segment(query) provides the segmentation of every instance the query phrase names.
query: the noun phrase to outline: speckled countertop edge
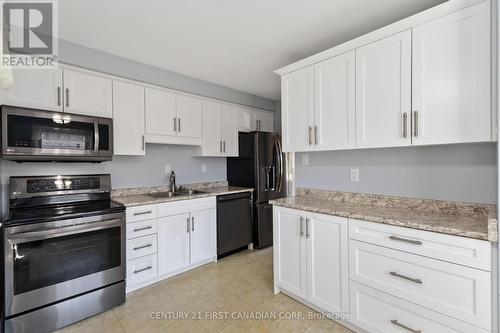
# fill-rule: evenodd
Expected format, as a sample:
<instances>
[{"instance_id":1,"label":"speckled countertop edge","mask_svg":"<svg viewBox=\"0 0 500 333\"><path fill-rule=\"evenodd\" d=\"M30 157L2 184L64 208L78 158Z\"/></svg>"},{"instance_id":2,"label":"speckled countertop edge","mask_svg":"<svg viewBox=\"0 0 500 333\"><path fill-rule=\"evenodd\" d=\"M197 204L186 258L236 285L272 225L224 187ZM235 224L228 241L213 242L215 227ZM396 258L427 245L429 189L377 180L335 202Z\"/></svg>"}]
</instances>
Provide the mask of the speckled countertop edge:
<instances>
[{"instance_id":1,"label":"speckled countertop edge","mask_svg":"<svg viewBox=\"0 0 500 333\"><path fill-rule=\"evenodd\" d=\"M168 191L168 186L158 186L135 188L112 190L112 200L115 202L129 207L160 203L181 201L208 197L246 192L250 192L254 190L251 188L228 186L226 182L212 182L208 183L201 183L182 185L184 188L201 190L207 193L196 194L176 197L154 197L147 195L151 193L166 192Z\"/></svg>"},{"instance_id":2,"label":"speckled countertop edge","mask_svg":"<svg viewBox=\"0 0 500 333\"><path fill-rule=\"evenodd\" d=\"M302 189L297 192L300 196L286 198L269 201L274 205L318 213L374 222L465 237L494 242L498 242L498 227L496 209L495 205L488 205L450 202L435 200L427 200L373 195L352 193L330 191L308 190Z\"/></svg>"}]
</instances>

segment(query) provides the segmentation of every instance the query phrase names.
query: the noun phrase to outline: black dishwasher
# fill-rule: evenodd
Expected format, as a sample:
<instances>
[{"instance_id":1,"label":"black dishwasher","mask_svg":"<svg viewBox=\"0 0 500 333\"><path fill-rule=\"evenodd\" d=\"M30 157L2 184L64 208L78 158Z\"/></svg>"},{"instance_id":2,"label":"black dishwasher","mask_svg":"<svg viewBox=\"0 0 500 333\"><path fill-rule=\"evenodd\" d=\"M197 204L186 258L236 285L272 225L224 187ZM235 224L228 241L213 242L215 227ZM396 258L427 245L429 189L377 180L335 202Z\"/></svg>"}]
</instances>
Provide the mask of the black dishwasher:
<instances>
[{"instance_id":1,"label":"black dishwasher","mask_svg":"<svg viewBox=\"0 0 500 333\"><path fill-rule=\"evenodd\" d=\"M222 195L217 197L217 252L219 258L233 253L248 247L252 242L253 218L253 203L252 192L243 192L234 194Z\"/></svg>"}]
</instances>

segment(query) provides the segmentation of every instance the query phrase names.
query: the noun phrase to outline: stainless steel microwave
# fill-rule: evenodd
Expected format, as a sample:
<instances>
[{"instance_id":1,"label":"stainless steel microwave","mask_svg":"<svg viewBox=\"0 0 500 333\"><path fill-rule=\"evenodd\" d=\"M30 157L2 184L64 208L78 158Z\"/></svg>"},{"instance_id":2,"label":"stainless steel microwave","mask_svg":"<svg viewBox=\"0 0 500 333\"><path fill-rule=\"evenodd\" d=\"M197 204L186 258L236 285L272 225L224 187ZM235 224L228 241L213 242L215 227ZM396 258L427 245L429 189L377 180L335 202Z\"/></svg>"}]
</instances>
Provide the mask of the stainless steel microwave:
<instances>
[{"instance_id":1,"label":"stainless steel microwave","mask_svg":"<svg viewBox=\"0 0 500 333\"><path fill-rule=\"evenodd\" d=\"M2 131L2 158L17 161L78 161L99 162L111 160L113 153L113 128L112 119L57 112L3 105L1 109L2 113L1 121Z\"/></svg>"}]
</instances>

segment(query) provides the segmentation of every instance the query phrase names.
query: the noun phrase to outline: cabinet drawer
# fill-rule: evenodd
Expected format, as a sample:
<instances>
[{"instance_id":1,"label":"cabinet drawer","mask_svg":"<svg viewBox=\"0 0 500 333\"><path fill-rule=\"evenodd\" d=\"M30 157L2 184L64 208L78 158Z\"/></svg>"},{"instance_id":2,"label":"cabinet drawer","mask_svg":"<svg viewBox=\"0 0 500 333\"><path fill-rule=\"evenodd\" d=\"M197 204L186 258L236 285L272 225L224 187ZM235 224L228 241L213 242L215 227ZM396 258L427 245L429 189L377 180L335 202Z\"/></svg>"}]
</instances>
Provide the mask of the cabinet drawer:
<instances>
[{"instance_id":1,"label":"cabinet drawer","mask_svg":"<svg viewBox=\"0 0 500 333\"><path fill-rule=\"evenodd\" d=\"M127 260L129 260L156 253L157 251L157 236L156 234L150 235L132 239L126 241L126 254Z\"/></svg>"},{"instance_id":2,"label":"cabinet drawer","mask_svg":"<svg viewBox=\"0 0 500 333\"><path fill-rule=\"evenodd\" d=\"M350 240L350 275L351 279L377 289L447 315L487 329L491 328L491 274L487 272L390 249L352 240Z\"/></svg>"},{"instance_id":3,"label":"cabinet drawer","mask_svg":"<svg viewBox=\"0 0 500 333\"><path fill-rule=\"evenodd\" d=\"M351 323L371 333L395 333L410 332L435 333L487 333L488 331L479 328L454 319L395 297L376 290L355 282L351 282L350 290L351 308L350 306L351 319Z\"/></svg>"},{"instance_id":4,"label":"cabinet drawer","mask_svg":"<svg viewBox=\"0 0 500 333\"><path fill-rule=\"evenodd\" d=\"M127 288L157 278L157 254L153 254L147 256L132 260L127 260Z\"/></svg>"},{"instance_id":5,"label":"cabinet drawer","mask_svg":"<svg viewBox=\"0 0 500 333\"><path fill-rule=\"evenodd\" d=\"M126 238L131 239L148 235L157 234L157 219L152 219L148 220L130 223L126 224Z\"/></svg>"},{"instance_id":6,"label":"cabinet drawer","mask_svg":"<svg viewBox=\"0 0 500 333\"><path fill-rule=\"evenodd\" d=\"M163 217L177 215L186 213L214 208L216 207L216 197L210 197L195 199L183 200L172 202L158 203L158 217Z\"/></svg>"},{"instance_id":7,"label":"cabinet drawer","mask_svg":"<svg viewBox=\"0 0 500 333\"><path fill-rule=\"evenodd\" d=\"M127 207L126 212L126 221L127 223L145 220L149 219L153 219L157 217L157 205L155 204L150 204L152 205L147 205L131 207Z\"/></svg>"},{"instance_id":8,"label":"cabinet drawer","mask_svg":"<svg viewBox=\"0 0 500 333\"><path fill-rule=\"evenodd\" d=\"M420 255L489 271L491 271L491 244L485 241L438 233L388 225L377 223L351 219L349 221L349 238L374 244Z\"/></svg>"}]
</instances>

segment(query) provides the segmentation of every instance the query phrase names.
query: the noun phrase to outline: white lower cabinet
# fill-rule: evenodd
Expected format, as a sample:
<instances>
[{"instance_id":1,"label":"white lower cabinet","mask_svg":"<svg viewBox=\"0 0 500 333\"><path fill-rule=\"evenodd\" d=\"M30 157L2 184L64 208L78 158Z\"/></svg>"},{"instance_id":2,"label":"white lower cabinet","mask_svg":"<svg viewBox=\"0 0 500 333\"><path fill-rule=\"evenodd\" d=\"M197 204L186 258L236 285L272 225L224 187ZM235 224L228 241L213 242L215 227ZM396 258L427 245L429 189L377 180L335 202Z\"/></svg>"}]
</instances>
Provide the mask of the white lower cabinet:
<instances>
[{"instance_id":1,"label":"white lower cabinet","mask_svg":"<svg viewBox=\"0 0 500 333\"><path fill-rule=\"evenodd\" d=\"M319 214L275 206L273 223L274 239L274 276L275 292L282 291L316 309L329 313L350 313L349 324L353 329L360 328L369 333L399 333L403 332L436 333L481 333L492 332L492 299L495 293L492 287L492 248L489 242L413 229L391 226L383 224Z\"/></svg>"},{"instance_id":2,"label":"white lower cabinet","mask_svg":"<svg viewBox=\"0 0 500 333\"><path fill-rule=\"evenodd\" d=\"M347 312L349 308L348 299L348 255L347 246L348 236L347 219L338 217L309 213L291 209L274 207L274 240L275 284L277 288L285 290L331 313Z\"/></svg>"},{"instance_id":3,"label":"white lower cabinet","mask_svg":"<svg viewBox=\"0 0 500 333\"><path fill-rule=\"evenodd\" d=\"M198 199L186 200L133 207L127 208L127 233L126 237L127 275L127 292L141 288L150 284L212 261L216 261L216 196Z\"/></svg>"}]
</instances>

